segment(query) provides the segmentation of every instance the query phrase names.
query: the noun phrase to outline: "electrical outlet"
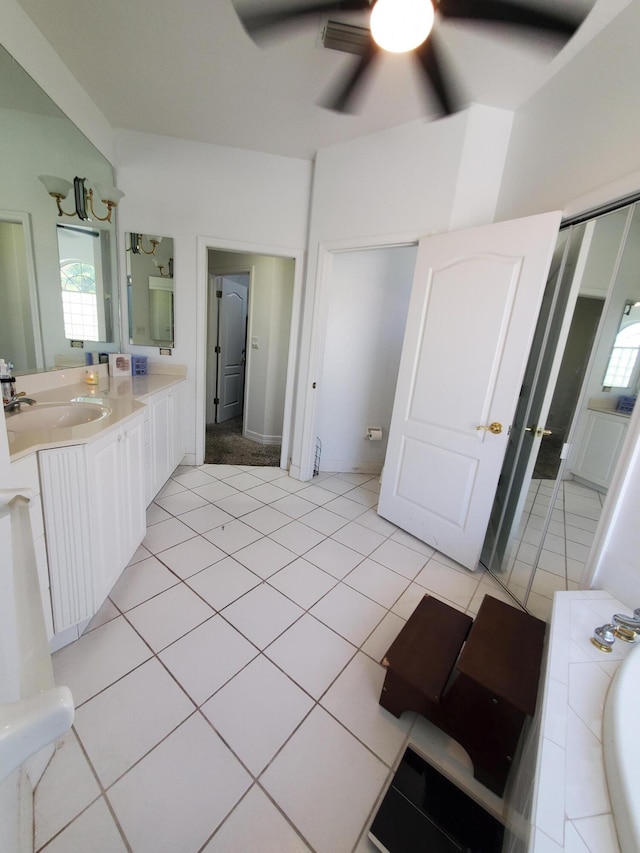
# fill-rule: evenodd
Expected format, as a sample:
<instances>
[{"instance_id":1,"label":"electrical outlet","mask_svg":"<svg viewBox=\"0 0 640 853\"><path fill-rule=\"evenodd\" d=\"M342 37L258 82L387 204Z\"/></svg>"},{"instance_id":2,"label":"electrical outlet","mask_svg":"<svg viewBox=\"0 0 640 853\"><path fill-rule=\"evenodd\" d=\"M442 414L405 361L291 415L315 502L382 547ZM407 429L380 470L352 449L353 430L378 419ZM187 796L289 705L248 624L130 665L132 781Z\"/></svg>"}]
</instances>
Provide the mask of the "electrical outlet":
<instances>
[{"instance_id":1,"label":"electrical outlet","mask_svg":"<svg viewBox=\"0 0 640 853\"><path fill-rule=\"evenodd\" d=\"M84 348L84 341L80 340L71 340L69 345L73 348Z\"/></svg>"}]
</instances>

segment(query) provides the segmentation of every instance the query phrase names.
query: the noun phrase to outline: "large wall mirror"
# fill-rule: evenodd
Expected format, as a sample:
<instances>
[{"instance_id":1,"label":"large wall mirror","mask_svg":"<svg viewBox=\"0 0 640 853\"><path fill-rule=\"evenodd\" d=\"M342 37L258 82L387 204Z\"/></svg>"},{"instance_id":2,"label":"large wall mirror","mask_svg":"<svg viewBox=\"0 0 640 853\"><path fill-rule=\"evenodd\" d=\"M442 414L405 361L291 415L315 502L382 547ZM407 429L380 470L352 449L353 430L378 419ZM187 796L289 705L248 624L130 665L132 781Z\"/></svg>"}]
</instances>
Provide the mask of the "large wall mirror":
<instances>
[{"instance_id":1,"label":"large wall mirror","mask_svg":"<svg viewBox=\"0 0 640 853\"><path fill-rule=\"evenodd\" d=\"M129 330L130 344L163 347L174 347L174 260L173 239L168 237L128 232L125 236Z\"/></svg>"},{"instance_id":2,"label":"large wall mirror","mask_svg":"<svg viewBox=\"0 0 640 853\"><path fill-rule=\"evenodd\" d=\"M71 181L77 176L87 179L87 185L113 184L113 167L22 68L7 51L0 47L0 278L0 296L4 308L0 313L0 357L14 364L17 374L85 363L85 350L115 352L120 349L115 222L99 221L96 216L84 222L74 216L59 216L55 199L51 197L37 176L56 175ZM73 212L73 191L62 204L64 211ZM97 217L106 213L100 201L96 201ZM86 322L74 325L75 319L82 312ZM84 348L77 347L77 341L84 341Z\"/></svg>"}]
</instances>

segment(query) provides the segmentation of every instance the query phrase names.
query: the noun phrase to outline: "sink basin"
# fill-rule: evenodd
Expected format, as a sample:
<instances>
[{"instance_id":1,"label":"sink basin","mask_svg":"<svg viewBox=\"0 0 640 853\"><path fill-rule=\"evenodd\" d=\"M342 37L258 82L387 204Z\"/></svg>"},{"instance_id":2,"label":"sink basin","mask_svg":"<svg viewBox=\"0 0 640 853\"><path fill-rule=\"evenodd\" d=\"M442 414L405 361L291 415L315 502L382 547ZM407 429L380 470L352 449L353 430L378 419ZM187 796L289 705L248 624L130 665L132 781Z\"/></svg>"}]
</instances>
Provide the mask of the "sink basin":
<instances>
[{"instance_id":1,"label":"sink basin","mask_svg":"<svg viewBox=\"0 0 640 853\"><path fill-rule=\"evenodd\" d=\"M19 412L6 415L6 426L8 431L16 433L37 430L47 430L72 427L102 419L112 413L108 406L89 403L72 403L37 403L29 407L23 403L23 408Z\"/></svg>"}]
</instances>

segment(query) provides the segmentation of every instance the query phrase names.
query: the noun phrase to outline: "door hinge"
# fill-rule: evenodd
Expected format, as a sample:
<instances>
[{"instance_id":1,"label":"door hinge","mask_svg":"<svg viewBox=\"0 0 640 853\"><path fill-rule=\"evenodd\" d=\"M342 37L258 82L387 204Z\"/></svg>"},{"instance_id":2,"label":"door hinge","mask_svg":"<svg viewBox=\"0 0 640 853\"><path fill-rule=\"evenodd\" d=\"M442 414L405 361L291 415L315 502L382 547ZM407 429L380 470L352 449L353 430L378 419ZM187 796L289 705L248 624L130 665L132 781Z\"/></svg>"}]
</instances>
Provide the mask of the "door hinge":
<instances>
[{"instance_id":1,"label":"door hinge","mask_svg":"<svg viewBox=\"0 0 640 853\"><path fill-rule=\"evenodd\" d=\"M218 397L216 397L213 402L214 402L215 405L218 405L220 401Z\"/></svg>"},{"instance_id":2,"label":"door hinge","mask_svg":"<svg viewBox=\"0 0 640 853\"><path fill-rule=\"evenodd\" d=\"M216 293L216 297L218 298L222 298L223 293L222 290L217 290Z\"/></svg>"},{"instance_id":3,"label":"door hinge","mask_svg":"<svg viewBox=\"0 0 640 853\"><path fill-rule=\"evenodd\" d=\"M214 351L216 354L220 354L221 352L221 348L220 346L216 346L214 349Z\"/></svg>"}]
</instances>

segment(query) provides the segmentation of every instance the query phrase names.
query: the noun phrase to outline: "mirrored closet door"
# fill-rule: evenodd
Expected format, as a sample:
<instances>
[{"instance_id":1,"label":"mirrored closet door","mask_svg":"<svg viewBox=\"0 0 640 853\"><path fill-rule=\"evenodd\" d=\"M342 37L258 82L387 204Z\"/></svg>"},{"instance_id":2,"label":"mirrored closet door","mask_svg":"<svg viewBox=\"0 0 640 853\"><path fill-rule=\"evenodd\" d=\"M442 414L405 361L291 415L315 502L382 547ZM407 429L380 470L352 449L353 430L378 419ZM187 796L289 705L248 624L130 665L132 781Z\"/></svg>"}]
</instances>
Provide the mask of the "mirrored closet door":
<instances>
[{"instance_id":1,"label":"mirrored closet door","mask_svg":"<svg viewBox=\"0 0 640 853\"><path fill-rule=\"evenodd\" d=\"M554 591L579 587L610 482L625 438L640 379L640 206L634 203L564 227L560 233L497 491L481 561L520 604L542 618L549 618Z\"/></svg>"}]
</instances>

